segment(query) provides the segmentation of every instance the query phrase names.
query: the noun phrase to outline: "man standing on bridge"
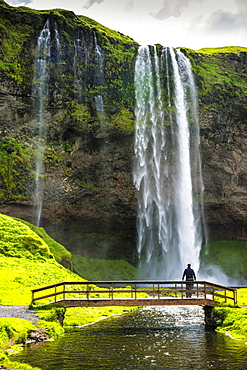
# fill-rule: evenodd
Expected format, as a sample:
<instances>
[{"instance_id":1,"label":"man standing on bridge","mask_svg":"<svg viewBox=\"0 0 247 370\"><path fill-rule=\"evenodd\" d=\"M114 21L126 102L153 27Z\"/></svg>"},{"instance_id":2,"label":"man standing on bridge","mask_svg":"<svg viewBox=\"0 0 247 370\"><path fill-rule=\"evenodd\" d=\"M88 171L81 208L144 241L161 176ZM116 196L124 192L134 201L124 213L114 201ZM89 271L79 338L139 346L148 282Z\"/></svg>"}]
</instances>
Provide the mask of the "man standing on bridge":
<instances>
[{"instance_id":1,"label":"man standing on bridge","mask_svg":"<svg viewBox=\"0 0 247 370\"><path fill-rule=\"evenodd\" d=\"M196 280L196 277L194 271L191 267L191 264L188 264L186 269L184 271L182 278L183 281L185 276L186 277L186 281L192 281ZM186 290L187 290L186 294L186 298L190 298L192 297L192 293L188 291L194 290L193 289L193 287L194 287L192 283L188 283L190 284L186 284Z\"/></svg>"}]
</instances>

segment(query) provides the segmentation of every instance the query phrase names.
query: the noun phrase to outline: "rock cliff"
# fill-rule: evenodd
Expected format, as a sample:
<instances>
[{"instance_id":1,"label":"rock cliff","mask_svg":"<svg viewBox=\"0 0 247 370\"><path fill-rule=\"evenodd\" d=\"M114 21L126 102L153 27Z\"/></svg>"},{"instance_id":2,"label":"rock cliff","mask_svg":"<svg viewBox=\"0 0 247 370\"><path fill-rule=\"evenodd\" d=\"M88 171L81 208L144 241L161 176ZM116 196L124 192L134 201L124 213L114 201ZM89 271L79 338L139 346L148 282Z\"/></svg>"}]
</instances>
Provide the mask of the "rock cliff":
<instances>
[{"instance_id":1,"label":"rock cliff","mask_svg":"<svg viewBox=\"0 0 247 370\"><path fill-rule=\"evenodd\" d=\"M46 126L43 141L45 145L44 158L45 172L42 179L44 189L41 225L57 240L69 248L72 252L93 257L123 258L135 262L136 216L136 195L132 178L134 127L134 64L138 46L135 41L117 32L110 30L94 21L65 10L35 11L24 7L13 8L0 0L0 132L0 212L19 217L35 223L36 218L35 201L35 158L39 131L37 115L37 96L34 92L34 67L37 42L45 23L49 20L50 37L49 90L45 99L44 121ZM237 48L227 48L216 50L182 50L190 59L198 88L203 176L205 191L205 216L211 238L244 238L247 234L247 166L246 101L247 49Z\"/></svg>"}]
</instances>

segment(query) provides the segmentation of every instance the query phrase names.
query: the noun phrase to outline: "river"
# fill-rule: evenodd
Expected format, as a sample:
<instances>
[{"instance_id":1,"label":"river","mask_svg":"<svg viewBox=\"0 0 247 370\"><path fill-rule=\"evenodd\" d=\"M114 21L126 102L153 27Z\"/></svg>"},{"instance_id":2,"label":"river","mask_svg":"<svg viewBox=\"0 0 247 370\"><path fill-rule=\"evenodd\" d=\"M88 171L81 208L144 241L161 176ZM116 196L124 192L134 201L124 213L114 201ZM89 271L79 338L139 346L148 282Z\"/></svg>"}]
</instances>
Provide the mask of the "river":
<instances>
[{"instance_id":1,"label":"river","mask_svg":"<svg viewBox=\"0 0 247 370\"><path fill-rule=\"evenodd\" d=\"M55 341L26 346L19 354L10 357L14 360L28 363L41 369L56 370L83 370L92 369L113 370L134 369L138 370L161 369L179 370L183 369L190 370L208 369L223 370L229 369L240 370L247 368L247 346L244 341L234 340L224 334L205 327L204 322L204 312L201 307L170 306L172 307L148 307L120 316L111 317L93 324L79 328L69 329L64 336Z\"/></svg>"}]
</instances>

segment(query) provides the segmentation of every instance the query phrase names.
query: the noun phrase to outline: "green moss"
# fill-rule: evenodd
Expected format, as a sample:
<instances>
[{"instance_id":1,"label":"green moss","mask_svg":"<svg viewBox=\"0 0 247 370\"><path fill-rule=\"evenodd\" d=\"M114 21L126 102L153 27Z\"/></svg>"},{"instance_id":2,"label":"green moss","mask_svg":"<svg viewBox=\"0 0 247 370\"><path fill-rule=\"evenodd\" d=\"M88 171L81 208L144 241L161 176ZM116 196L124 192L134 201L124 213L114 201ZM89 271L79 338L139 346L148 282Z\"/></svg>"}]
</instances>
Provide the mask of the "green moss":
<instances>
[{"instance_id":1,"label":"green moss","mask_svg":"<svg viewBox=\"0 0 247 370\"><path fill-rule=\"evenodd\" d=\"M222 319L222 324L218 328L219 332L220 331L226 332L232 336L237 339L246 339L247 337L247 309L245 308L231 308L228 307L224 308L220 308L218 311Z\"/></svg>"},{"instance_id":2,"label":"green moss","mask_svg":"<svg viewBox=\"0 0 247 370\"><path fill-rule=\"evenodd\" d=\"M0 233L1 237L0 246L0 300L1 304L15 304L28 305L31 300L31 289L45 285L68 280L82 280L79 276L66 269L56 262L45 240L49 243L54 252L58 260L64 259L70 261L70 253L64 247L52 240L43 230L30 225L35 230L39 232L40 236L29 227L28 224L4 215L0 215Z\"/></svg>"},{"instance_id":3,"label":"green moss","mask_svg":"<svg viewBox=\"0 0 247 370\"><path fill-rule=\"evenodd\" d=\"M231 53L238 54L242 52L247 52L247 48L243 47L235 46L230 46L226 47L210 48L202 48L196 51L200 53L210 54L227 53Z\"/></svg>"},{"instance_id":4,"label":"green moss","mask_svg":"<svg viewBox=\"0 0 247 370\"><path fill-rule=\"evenodd\" d=\"M62 153L58 152L57 148L48 148L45 150L44 157L44 162L47 167L48 165L50 170L51 169L58 166L64 161L65 157L64 153Z\"/></svg>"},{"instance_id":5,"label":"green moss","mask_svg":"<svg viewBox=\"0 0 247 370\"><path fill-rule=\"evenodd\" d=\"M1 237L0 242L0 253L5 256L22 257L30 258L31 259L35 258L39 259L48 258L53 258L48 246L40 237L27 226L20 222L9 217L5 215L0 215L0 233Z\"/></svg>"},{"instance_id":6,"label":"green moss","mask_svg":"<svg viewBox=\"0 0 247 370\"><path fill-rule=\"evenodd\" d=\"M242 52L247 52L247 48L233 47L225 47L227 48L207 49L201 49L195 52L191 50L187 50L186 52L191 61L193 70L199 82L200 86L199 92L200 96L204 96L210 93L214 93L214 100L218 102L225 96L231 97L236 100L237 96L240 98L247 93L245 66L238 60L238 66L234 63L235 59L240 58Z\"/></svg>"},{"instance_id":7,"label":"green moss","mask_svg":"<svg viewBox=\"0 0 247 370\"><path fill-rule=\"evenodd\" d=\"M67 110L67 114L70 118L69 126L67 128L75 130L78 135L86 134L90 134L92 132L93 128L94 120L91 116L89 109L86 105L78 103L79 102L73 101L69 104L69 106Z\"/></svg>"},{"instance_id":8,"label":"green moss","mask_svg":"<svg viewBox=\"0 0 247 370\"><path fill-rule=\"evenodd\" d=\"M112 134L119 135L129 135L133 133L135 129L135 119L133 113L128 110L129 109L121 108L118 113L113 115L108 119L103 120L103 124L101 126L101 130Z\"/></svg>"},{"instance_id":9,"label":"green moss","mask_svg":"<svg viewBox=\"0 0 247 370\"><path fill-rule=\"evenodd\" d=\"M39 322L39 327L40 327L45 330L45 332L49 335L51 339L56 339L65 332L64 331L64 330L59 323L53 322L49 322L42 320L40 321Z\"/></svg>"},{"instance_id":10,"label":"green moss","mask_svg":"<svg viewBox=\"0 0 247 370\"><path fill-rule=\"evenodd\" d=\"M136 268L131 265L127 262L122 260L106 260L93 258L89 258L83 257L79 255L73 255L72 257L73 267L74 271L87 280L132 280L137 276L137 272Z\"/></svg>"},{"instance_id":11,"label":"green moss","mask_svg":"<svg viewBox=\"0 0 247 370\"><path fill-rule=\"evenodd\" d=\"M100 190L100 188L95 186L94 184L90 182L91 183L87 182L81 181L77 179L75 179L74 182L75 184L79 185L79 186L84 188L89 189L96 191Z\"/></svg>"},{"instance_id":12,"label":"green moss","mask_svg":"<svg viewBox=\"0 0 247 370\"><path fill-rule=\"evenodd\" d=\"M23 319L11 318L0 318L0 346L2 346L7 343L11 338L11 343L20 344L25 343L27 336L30 331L35 330L35 326L29 321Z\"/></svg>"},{"instance_id":13,"label":"green moss","mask_svg":"<svg viewBox=\"0 0 247 370\"><path fill-rule=\"evenodd\" d=\"M36 225L31 224L28 222L20 219L14 218L16 220L26 225L40 237L41 237L43 241L47 244L52 254L55 258L57 262L62 263L60 262L67 261L71 266L71 254L64 246L57 242L49 236L43 228L35 226Z\"/></svg>"},{"instance_id":14,"label":"green moss","mask_svg":"<svg viewBox=\"0 0 247 370\"><path fill-rule=\"evenodd\" d=\"M25 73L23 69L21 58L21 53L25 43L32 32L33 32L31 27L25 24L21 25L19 24L15 25L7 19L0 18L0 31L3 36L1 42L1 46L3 57L0 61L0 68L4 73L15 81L18 85L24 83Z\"/></svg>"},{"instance_id":15,"label":"green moss","mask_svg":"<svg viewBox=\"0 0 247 370\"><path fill-rule=\"evenodd\" d=\"M27 183L32 181L32 167L31 160L33 153L31 149L27 145L21 146L16 140L8 139L1 139L0 142L0 201L16 200L25 198L27 191Z\"/></svg>"},{"instance_id":16,"label":"green moss","mask_svg":"<svg viewBox=\"0 0 247 370\"><path fill-rule=\"evenodd\" d=\"M134 44L138 45L137 44L134 40L127 36L123 35L123 34L113 30L106 27L94 20L88 17L84 16L78 16L79 19L81 23L84 27L87 27L93 31L95 31L102 39L106 39L107 36L107 41L110 45L111 42L113 45L112 39L116 42L117 40L118 44L117 51L119 49L118 48L122 48L122 45L126 44L130 44L131 47Z\"/></svg>"}]
</instances>

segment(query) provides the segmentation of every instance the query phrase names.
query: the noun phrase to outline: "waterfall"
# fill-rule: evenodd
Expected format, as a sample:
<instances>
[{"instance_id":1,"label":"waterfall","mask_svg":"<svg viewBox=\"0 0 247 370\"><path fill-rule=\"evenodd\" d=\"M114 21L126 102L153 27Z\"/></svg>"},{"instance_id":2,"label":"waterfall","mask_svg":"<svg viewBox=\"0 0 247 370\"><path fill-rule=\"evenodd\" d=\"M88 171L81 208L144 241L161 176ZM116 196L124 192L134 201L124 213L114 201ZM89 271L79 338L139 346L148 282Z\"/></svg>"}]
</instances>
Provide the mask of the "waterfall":
<instances>
[{"instance_id":1,"label":"waterfall","mask_svg":"<svg viewBox=\"0 0 247 370\"><path fill-rule=\"evenodd\" d=\"M96 33L94 31L94 38L95 66L95 85L98 86L103 86L105 82L104 73L104 63L103 65L104 60L104 56L101 47L98 45ZM97 112L100 113L104 113L104 103L103 98L101 94L99 94L95 96L95 107Z\"/></svg>"},{"instance_id":2,"label":"waterfall","mask_svg":"<svg viewBox=\"0 0 247 370\"><path fill-rule=\"evenodd\" d=\"M48 87L49 75L47 70L49 65L50 59L51 37L50 27L49 20L47 20L38 38L35 53L34 78L33 79L33 89L32 94L36 99L35 103L36 103L38 127L38 136L36 146L36 165L35 188L35 202L37 210L37 216L36 223L39 227L42 209L43 195L43 183L44 163L43 165L44 150L45 130L46 128L44 116L48 91Z\"/></svg>"},{"instance_id":3,"label":"waterfall","mask_svg":"<svg viewBox=\"0 0 247 370\"><path fill-rule=\"evenodd\" d=\"M197 111L197 101L195 85L189 61L179 50L163 49L161 56L157 55L156 47L141 46L139 50L135 67L135 86L136 100L135 113L136 117L135 150L134 183L138 192L138 209L137 226L138 234L137 249L140 261L139 265L141 276L145 278L181 279L181 274L187 263L192 263L196 272L199 268L199 256L204 229L203 206L203 189L199 148L199 125Z\"/></svg>"},{"instance_id":4,"label":"waterfall","mask_svg":"<svg viewBox=\"0 0 247 370\"><path fill-rule=\"evenodd\" d=\"M83 101L83 89L85 94L87 78L86 74L86 70L88 62L87 49L86 47L82 45L82 41L80 37L79 36L79 30L78 32L78 37L74 42L74 61L73 65L74 73L74 83L76 94L76 100L80 103L84 102Z\"/></svg>"},{"instance_id":5,"label":"waterfall","mask_svg":"<svg viewBox=\"0 0 247 370\"><path fill-rule=\"evenodd\" d=\"M42 210L44 187L43 181L44 175L44 160L45 140L47 123L46 122L45 115L49 91L49 69L51 60L57 65L59 65L61 58L61 47L56 23L54 21L54 36L52 41L51 38L51 26L48 18L38 38L35 52L34 71L32 93L32 95L35 99L35 111L38 129L38 132L36 144L36 159L35 192L35 203L37 211L36 220L36 225L39 227ZM59 75L59 68L58 73Z\"/></svg>"}]
</instances>

